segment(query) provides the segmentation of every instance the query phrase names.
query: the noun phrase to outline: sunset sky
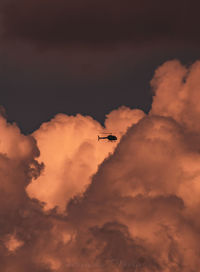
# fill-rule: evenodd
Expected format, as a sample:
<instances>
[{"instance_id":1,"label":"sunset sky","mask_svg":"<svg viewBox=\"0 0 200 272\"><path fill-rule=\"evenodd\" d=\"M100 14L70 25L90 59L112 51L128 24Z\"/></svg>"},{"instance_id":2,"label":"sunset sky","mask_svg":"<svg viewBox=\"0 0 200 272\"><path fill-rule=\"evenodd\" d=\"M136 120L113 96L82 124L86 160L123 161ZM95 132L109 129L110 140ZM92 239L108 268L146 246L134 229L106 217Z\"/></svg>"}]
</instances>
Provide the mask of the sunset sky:
<instances>
[{"instance_id":1,"label":"sunset sky","mask_svg":"<svg viewBox=\"0 0 200 272\"><path fill-rule=\"evenodd\" d=\"M141 0L127 0L123 1L103 0L99 1L83 0L73 0L68 1L62 0L3 0L0 4L1 31L0 46L0 86L1 90L0 95L1 104L5 107L9 120L16 121L24 133L29 133L39 127L41 123L48 120L58 113L91 115L103 124L105 114L122 105L134 108L136 107L148 112L151 106L152 95L149 83L156 68L166 61L176 59L187 65L199 58L199 47L200 43L199 28L200 21L199 14L200 5L198 1L174 0L165 1L153 0L149 1Z\"/></svg>"},{"instance_id":2,"label":"sunset sky","mask_svg":"<svg viewBox=\"0 0 200 272\"><path fill-rule=\"evenodd\" d=\"M101 0L1 0L0 7L0 272L193 272L198 272L200 265L200 220L199 216L200 204L200 21L199 13L200 3L194 0L189 1ZM98 140L98 136L108 132L117 136L117 141Z\"/></svg>"}]
</instances>

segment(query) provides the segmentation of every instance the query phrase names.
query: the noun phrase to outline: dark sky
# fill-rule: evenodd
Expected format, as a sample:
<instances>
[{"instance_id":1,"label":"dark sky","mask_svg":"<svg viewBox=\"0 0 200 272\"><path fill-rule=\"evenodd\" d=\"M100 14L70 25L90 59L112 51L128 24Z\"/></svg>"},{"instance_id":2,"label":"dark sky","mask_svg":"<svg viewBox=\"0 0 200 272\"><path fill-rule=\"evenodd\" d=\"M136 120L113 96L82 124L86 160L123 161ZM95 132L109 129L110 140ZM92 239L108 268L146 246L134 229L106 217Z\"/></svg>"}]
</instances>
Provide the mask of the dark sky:
<instances>
[{"instance_id":1,"label":"dark sky","mask_svg":"<svg viewBox=\"0 0 200 272\"><path fill-rule=\"evenodd\" d=\"M198 59L200 54L200 18L199 14L200 6L198 1L175 0L163 1L154 0L150 1L140 0L103 0L99 1L85 0L50 0L46 1L36 0L5 0L1 3L0 48L0 104L5 107L9 120L16 121L24 133L29 133L38 128L41 123L48 120L57 113L75 114L77 113L88 114L102 122L108 112L121 105L141 108L147 112L150 108L152 95L149 84L156 68L164 62L175 58L180 60L187 65Z\"/></svg>"}]
</instances>

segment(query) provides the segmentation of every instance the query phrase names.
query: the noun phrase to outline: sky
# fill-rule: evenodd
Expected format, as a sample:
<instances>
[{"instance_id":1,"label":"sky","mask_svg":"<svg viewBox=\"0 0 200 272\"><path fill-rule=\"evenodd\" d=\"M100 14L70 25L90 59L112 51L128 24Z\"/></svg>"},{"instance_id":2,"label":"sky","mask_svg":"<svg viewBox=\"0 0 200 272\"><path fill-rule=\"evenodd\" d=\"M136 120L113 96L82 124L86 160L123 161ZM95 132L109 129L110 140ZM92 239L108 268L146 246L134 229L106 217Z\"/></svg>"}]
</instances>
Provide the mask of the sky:
<instances>
[{"instance_id":1,"label":"sky","mask_svg":"<svg viewBox=\"0 0 200 272\"><path fill-rule=\"evenodd\" d=\"M0 271L5 272L111 272L195 272L200 265L200 222L199 218L200 196L200 108L199 11L200 4L196 1L133 1L80 1L2 0L0 6L0 155ZM111 131L117 137L117 141L98 140L98 136Z\"/></svg>"},{"instance_id":2,"label":"sky","mask_svg":"<svg viewBox=\"0 0 200 272\"><path fill-rule=\"evenodd\" d=\"M147 112L151 109L152 93L149 83L156 68L167 60L179 59L184 64L189 65L199 58L199 18L198 14L199 2L193 0L188 4L187 0L165 1L161 4L159 0L145 1L111 1L75 1L53 0L45 1L5 0L1 2L0 13L0 86L1 90L0 97L1 103L5 108L9 120L17 123L24 133L31 133L45 121L49 120L58 113L91 115L103 124L106 114L119 106L124 105L133 108L137 107Z\"/></svg>"}]
</instances>

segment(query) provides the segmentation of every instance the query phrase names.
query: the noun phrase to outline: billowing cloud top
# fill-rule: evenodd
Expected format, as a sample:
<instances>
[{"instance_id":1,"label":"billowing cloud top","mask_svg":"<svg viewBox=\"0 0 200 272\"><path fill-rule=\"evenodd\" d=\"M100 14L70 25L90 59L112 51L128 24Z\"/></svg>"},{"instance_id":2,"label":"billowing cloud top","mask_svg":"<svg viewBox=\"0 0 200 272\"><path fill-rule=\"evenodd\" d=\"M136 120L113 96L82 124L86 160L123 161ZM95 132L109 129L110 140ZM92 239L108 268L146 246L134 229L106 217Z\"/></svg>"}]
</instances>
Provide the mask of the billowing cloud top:
<instances>
[{"instance_id":1,"label":"billowing cloud top","mask_svg":"<svg viewBox=\"0 0 200 272\"><path fill-rule=\"evenodd\" d=\"M151 111L147 116L140 110L122 107L113 111L107 115L104 128L91 117L82 115L70 116L58 114L49 122L45 123L30 136L23 136L15 124L8 124L3 116L0 117L0 205L0 219L1 223L0 240L0 271L71 272L139 271L144 272L161 271L168 272L179 271L184 272L197 271L200 264L199 258L200 242L199 231L200 183L200 158L199 93L200 63L196 62L188 68L183 66L177 61L169 61L158 68L151 82L154 92L154 98ZM115 133L120 140L116 143L97 140L97 135L108 131Z\"/></svg>"}]
</instances>

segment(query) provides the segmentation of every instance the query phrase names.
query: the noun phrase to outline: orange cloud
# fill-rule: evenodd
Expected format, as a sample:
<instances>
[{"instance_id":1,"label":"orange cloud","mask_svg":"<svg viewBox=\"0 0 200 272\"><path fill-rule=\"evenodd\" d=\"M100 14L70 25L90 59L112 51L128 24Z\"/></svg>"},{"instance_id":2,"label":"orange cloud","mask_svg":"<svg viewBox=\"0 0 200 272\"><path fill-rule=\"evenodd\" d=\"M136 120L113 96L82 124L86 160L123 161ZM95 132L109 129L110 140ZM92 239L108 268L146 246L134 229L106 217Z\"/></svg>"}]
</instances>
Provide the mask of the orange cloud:
<instances>
[{"instance_id":1,"label":"orange cloud","mask_svg":"<svg viewBox=\"0 0 200 272\"><path fill-rule=\"evenodd\" d=\"M45 164L45 169L41 176L28 187L28 192L31 197L35 197L41 201L46 202L46 209L58 206L61 212L64 210L69 200L76 195L84 192L91 181L92 176L96 173L98 167L107 156L112 153L118 143L111 143L107 141L97 141L97 137L103 133L107 132L116 134L120 138L126 131L128 127L138 122L145 114L140 110L132 110L126 107L122 107L107 115L104 128L95 120L88 116L84 117L79 114L76 116L68 116L63 114L59 114L49 122L42 125L40 129L33 133L41 153L39 160Z\"/></svg>"},{"instance_id":2,"label":"orange cloud","mask_svg":"<svg viewBox=\"0 0 200 272\"><path fill-rule=\"evenodd\" d=\"M108 232L106 240L100 242L100 251L93 249L91 255L94 260L98 259L99 263L108 262L113 258L117 262L121 262L128 265L132 263L141 267L139 271L170 271L177 270L183 267L187 267L184 271L190 271L199 262L195 252L199 250L198 230L199 220L195 217L199 206L200 185L198 186L200 179L200 169L196 162L200 157L198 153L188 146L188 139L184 132L174 120L166 117L151 116L143 119L137 124L128 130L127 134L122 139L112 156L103 162L81 201L73 200L68 207L70 222L75 226L81 226L80 230L91 230L94 226L98 228L110 223L114 224L112 232ZM118 238L120 234L126 246L123 251L117 250L123 243L113 242L112 237L114 232ZM126 228L132 240L129 245L124 231L118 231L117 223L112 223L117 222ZM96 244L98 240L95 235L92 235L91 242ZM185 169L188 159L193 168ZM134 252L130 253L133 246L137 247ZM85 247L90 249L90 243ZM105 258L103 262L101 256Z\"/></svg>"},{"instance_id":3,"label":"orange cloud","mask_svg":"<svg viewBox=\"0 0 200 272\"><path fill-rule=\"evenodd\" d=\"M169 61L164 64L156 70L155 75L151 82L155 95L153 101L151 113L152 114L171 117L177 121L177 122L191 131L198 132L200 128L199 122L197 121L200 116L199 104L200 92L200 61L196 62L188 68L183 66L180 62L175 60L176 61Z\"/></svg>"},{"instance_id":4,"label":"orange cloud","mask_svg":"<svg viewBox=\"0 0 200 272\"><path fill-rule=\"evenodd\" d=\"M198 93L200 73L198 61L189 68L184 67L177 61L170 61L158 68L152 81L155 95L151 111L146 117L142 111L122 107L108 114L104 127L89 116L68 116L60 113L49 122L44 124L30 136L23 136L15 124L8 124L1 115L0 120L0 220L1 224L0 235L0 271L60 272L77 271L83 272L128 271L160 271L164 272L175 271L187 272L197 271L200 264L199 258L200 244L199 230L200 226L199 214L200 196L200 138L198 100ZM108 130L117 131L120 140L116 143L96 141L98 133Z\"/></svg>"}]
</instances>

